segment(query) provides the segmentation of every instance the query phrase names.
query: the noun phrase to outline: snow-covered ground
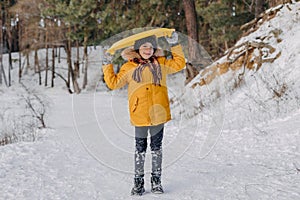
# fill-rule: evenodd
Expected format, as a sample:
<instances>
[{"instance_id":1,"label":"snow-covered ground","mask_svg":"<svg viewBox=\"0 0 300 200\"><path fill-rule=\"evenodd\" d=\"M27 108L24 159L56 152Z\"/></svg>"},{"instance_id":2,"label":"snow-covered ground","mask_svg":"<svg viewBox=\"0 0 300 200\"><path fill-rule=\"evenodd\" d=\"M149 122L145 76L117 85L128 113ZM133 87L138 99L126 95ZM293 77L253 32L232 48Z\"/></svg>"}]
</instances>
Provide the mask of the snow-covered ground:
<instances>
[{"instance_id":1,"label":"snow-covered ground","mask_svg":"<svg viewBox=\"0 0 300 200\"><path fill-rule=\"evenodd\" d=\"M132 184L133 151L134 145L132 136L133 130L127 123L127 113L125 109L118 110L118 116L123 118L117 124L111 116L111 95L105 92L96 94L96 98L103 100L94 107L93 103L87 104L87 101L93 102L94 95L84 94L75 97L58 94L51 94L54 105L50 125L51 129L41 133L43 137L35 142L22 142L1 147L0 194L0 199L135 199L129 195ZM210 153L204 157L201 153L203 140L202 133L206 127L199 127L197 132L187 124L177 127L167 126L164 142L164 159L163 184L166 192L162 195L150 194L149 163L146 178L146 194L141 198L146 199L289 199L299 199L300 195L299 191L300 175L296 168L300 166L299 142L300 138L300 110L286 118L272 121L266 126L263 132L257 134L252 130L223 130L216 144ZM126 102L125 97L116 97L115 102ZM179 129L179 133L173 134Z\"/></svg>"},{"instance_id":2,"label":"snow-covered ground","mask_svg":"<svg viewBox=\"0 0 300 200\"><path fill-rule=\"evenodd\" d=\"M225 85L219 88L223 98L208 104L206 99L204 110L200 112L195 108L202 97L210 97L211 93L203 94L203 91L215 92L216 83L201 90L178 87L185 80L182 73L170 79L170 96L176 96L183 91L181 95L184 99L176 98L172 106L173 120L166 125L163 147L163 183L165 194L157 195L150 193L150 151L146 157L146 194L141 197L130 197L130 191L133 184L133 173L134 131L129 122L127 107L126 90L108 91L99 79L100 75L99 63L94 60L94 73L90 73L90 88L77 95L69 95L63 87L49 88L39 87L49 99L51 107L47 117L48 128L35 132L35 142L26 141L0 146L0 199L16 200L20 199L113 199L178 199L182 200L223 199L286 199L291 200L300 199L300 140L299 77L300 34L299 17L299 2L284 8L276 17L252 35L247 36L249 40L257 35L267 34L266 26L284 29L281 35L282 42L277 46L283 54L272 64L266 63L256 75L263 80L272 80L273 74L281 77L290 88L286 99L272 99L262 81L254 82L250 71L245 85L228 95ZM12 92L2 89L1 98L14 99ZM226 76L220 79L220 83L231 83ZM97 51L92 51L90 61L97 58ZM278 84L275 80L270 86ZM16 82L14 88L19 88ZM190 111L187 115L184 110Z\"/></svg>"}]
</instances>

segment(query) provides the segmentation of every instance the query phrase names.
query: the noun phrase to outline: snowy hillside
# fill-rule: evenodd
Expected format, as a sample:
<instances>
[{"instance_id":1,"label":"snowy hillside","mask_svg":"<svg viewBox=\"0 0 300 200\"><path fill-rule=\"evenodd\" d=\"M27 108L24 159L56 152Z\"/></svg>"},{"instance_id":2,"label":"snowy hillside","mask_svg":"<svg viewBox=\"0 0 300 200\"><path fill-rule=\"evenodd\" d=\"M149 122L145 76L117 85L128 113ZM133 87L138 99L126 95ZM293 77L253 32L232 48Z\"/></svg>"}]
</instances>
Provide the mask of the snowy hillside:
<instances>
[{"instance_id":1,"label":"snowy hillside","mask_svg":"<svg viewBox=\"0 0 300 200\"><path fill-rule=\"evenodd\" d=\"M195 103L190 103L199 110L206 108L210 109L221 100L225 110L222 110L231 118L224 125L237 129L254 125L256 126L260 124L279 117L283 117L292 113L298 110L300 106L300 72L299 68L300 62L300 43L298 38L300 37L300 29L299 2L292 5L287 4L283 6L279 6L266 12L269 13L273 10L279 9L280 10L273 19L267 20L254 32L240 39L235 46L236 55L243 59L237 59L231 65L230 60L236 59L227 55L214 63L208 68L202 71L188 86L185 93L179 100L183 102L191 98L186 98L187 96L194 95ZM261 67L257 64L259 59L261 59ZM188 110L185 115L189 116L191 114ZM265 46L256 48L255 47L262 44ZM248 57L244 56L244 52L248 53ZM246 52L246 44L249 51ZM245 64L245 59L249 59Z\"/></svg>"},{"instance_id":2,"label":"snowy hillside","mask_svg":"<svg viewBox=\"0 0 300 200\"><path fill-rule=\"evenodd\" d=\"M163 147L163 171L162 182L166 194L158 195L150 193L150 151L146 156L146 175L145 180L146 194L141 197L130 197L130 191L133 184L134 128L130 125L127 107L126 90L109 91L100 80L101 75L98 49L89 49L89 60L91 64L88 88L78 95L68 95L63 80L57 79L55 88L36 86L36 77L30 74L22 81L27 87L34 84L34 91L30 93L24 91L24 87L15 82L12 88L0 88L1 103L0 124L1 131L5 130L14 131L9 124L13 116L14 121L29 121L19 118L20 112L27 115L26 98L28 94L40 94L48 106L46 120L47 128L36 131L21 141L0 147L0 199L10 200L61 199L67 200L72 199L122 200L129 199L201 200L206 199L274 199L291 200L300 199L300 61L300 2L284 5L272 19L264 21L256 31L242 38L235 46L252 42L270 46L259 48L253 47L248 53L249 67L235 68L231 65L223 64L228 62L227 55L214 63L207 70L200 73L187 87L183 87L184 77L182 73L169 78L173 120L166 124ZM232 56L241 54L242 59L245 46L241 46L232 52ZM255 61L259 58L266 60L259 66ZM66 63L62 61L59 70L64 71ZM22 130L17 136L23 135ZM34 124L40 121L30 121Z\"/></svg>"}]
</instances>

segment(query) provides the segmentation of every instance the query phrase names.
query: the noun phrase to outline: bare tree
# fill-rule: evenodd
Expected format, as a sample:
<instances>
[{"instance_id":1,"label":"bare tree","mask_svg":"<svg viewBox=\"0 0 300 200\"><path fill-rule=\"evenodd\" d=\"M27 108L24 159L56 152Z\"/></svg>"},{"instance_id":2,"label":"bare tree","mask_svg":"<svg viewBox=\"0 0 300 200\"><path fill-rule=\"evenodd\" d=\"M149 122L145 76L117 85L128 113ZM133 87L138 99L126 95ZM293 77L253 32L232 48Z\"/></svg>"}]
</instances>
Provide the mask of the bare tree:
<instances>
[{"instance_id":1,"label":"bare tree","mask_svg":"<svg viewBox=\"0 0 300 200\"><path fill-rule=\"evenodd\" d=\"M21 95L24 101L25 101L25 105L31 114L31 117L37 120L40 124L39 128L46 128L45 117L47 111L49 106L49 102L46 101L45 98L44 98L33 89L29 88L22 83L21 84L26 92L26 95Z\"/></svg>"},{"instance_id":2,"label":"bare tree","mask_svg":"<svg viewBox=\"0 0 300 200\"><path fill-rule=\"evenodd\" d=\"M9 58L8 63L9 61L8 70L8 86L11 86L11 78L12 62L12 40L11 27L7 24L6 27L9 27L11 28L6 28L8 29L5 31L8 44L8 60Z\"/></svg>"},{"instance_id":3,"label":"bare tree","mask_svg":"<svg viewBox=\"0 0 300 200\"><path fill-rule=\"evenodd\" d=\"M53 44L52 49L52 72L51 83L51 87L54 87L55 71L55 48Z\"/></svg>"},{"instance_id":4,"label":"bare tree","mask_svg":"<svg viewBox=\"0 0 300 200\"><path fill-rule=\"evenodd\" d=\"M21 81L22 75L22 59L21 44L20 46L22 33L21 26L21 21L22 20L18 19L17 27L18 33L18 47L19 63L19 82Z\"/></svg>"},{"instance_id":5,"label":"bare tree","mask_svg":"<svg viewBox=\"0 0 300 200\"><path fill-rule=\"evenodd\" d=\"M49 52L48 37L48 32L46 29L45 36L45 47L46 51L45 64L45 79L44 83L45 81L45 86L47 86L48 82L48 77L49 61Z\"/></svg>"},{"instance_id":6,"label":"bare tree","mask_svg":"<svg viewBox=\"0 0 300 200\"><path fill-rule=\"evenodd\" d=\"M3 63L3 56L2 58L3 52L3 41L2 26L3 26L2 23L2 19L0 19L0 28L1 26L0 35L0 86L2 83L4 78L4 80L6 85L7 85L7 81L6 79Z\"/></svg>"},{"instance_id":7,"label":"bare tree","mask_svg":"<svg viewBox=\"0 0 300 200\"><path fill-rule=\"evenodd\" d=\"M84 75L83 80L83 89L85 89L87 85L88 81L87 72L88 74L88 58L87 45L87 41L88 39L87 34L85 34L84 39L84 52L83 59L84 63L83 70Z\"/></svg>"},{"instance_id":8,"label":"bare tree","mask_svg":"<svg viewBox=\"0 0 300 200\"><path fill-rule=\"evenodd\" d=\"M0 19L0 29L1 27L0 34L0 86L2 83L2 70L1 70L3 67L3 63L2 65L3 60L2 56L3 52L3 45L2 30L2 19Z\"/></svg>"}]
</instances>

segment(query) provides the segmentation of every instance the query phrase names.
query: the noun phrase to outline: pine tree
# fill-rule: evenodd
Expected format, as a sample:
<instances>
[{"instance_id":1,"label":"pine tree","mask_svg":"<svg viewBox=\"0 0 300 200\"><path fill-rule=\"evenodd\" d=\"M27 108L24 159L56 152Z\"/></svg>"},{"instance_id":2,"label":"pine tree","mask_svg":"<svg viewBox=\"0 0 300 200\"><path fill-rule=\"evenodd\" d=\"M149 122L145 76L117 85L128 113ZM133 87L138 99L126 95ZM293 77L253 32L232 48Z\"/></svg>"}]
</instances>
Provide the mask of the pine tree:
<instances>
[{"instance_id":1,"label":"pine tree","mask_svg":"<svg viewBox=\"0 0 300 200\"><path fill-rule=\"evenodd\" d=\"M116 34L124 31L142 27L161 27L174 28L180 31L186 30L185 21L183 14L183 6L181 1L171 0L167 1L155 0L147 1L149 0L129 0L119 1L113 0L102 5L100 19L101 22L99 26L101 33L100 39L103 40L108 38Z\"/></svg>"},{"instance_id":2,"label":"pine tree","mask_svg":"<svg viewBox=\"0 0 300 200\"><path fill-rule=\"evenodd\" d=\"M213 58L217 58L223 54L228 48L236 42L241 33L240 28L241 25L251 20L254 16L249 10L245 9L245 5L244 1L238 0L220 0L216 1L199 1L196 7L200 22L200 27L204 27L204 30L200 29L200 36L201 34L200 42L202 45L202 40L205 45L206 50L211 54Z\"/></svg>"}]
</instances>

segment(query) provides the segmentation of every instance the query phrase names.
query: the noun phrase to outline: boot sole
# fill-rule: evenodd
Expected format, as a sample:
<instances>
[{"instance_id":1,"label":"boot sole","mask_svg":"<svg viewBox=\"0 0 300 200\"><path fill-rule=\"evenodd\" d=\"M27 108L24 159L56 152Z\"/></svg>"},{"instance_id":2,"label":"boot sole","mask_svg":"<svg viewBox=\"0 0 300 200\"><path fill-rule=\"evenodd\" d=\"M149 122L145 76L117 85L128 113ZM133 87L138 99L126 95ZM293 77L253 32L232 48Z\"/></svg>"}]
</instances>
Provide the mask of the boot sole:
<instances>
[{"instance_id":1,"label":"boot sole","mask_svg":"<svg viewBox=\"0 0 300 200\"><path fill-rule=\"evenodd\" d=\"M152 193L157 194L163 194L165 192L161 191L153 191L151 190Z\"/></svg>"},{"instance_id":2,"label":"boot sole","mask_svg":"<svg viewBox=\"0 0 300 200\"><path fill-rule=\"evenodd\" d=\"M151 192L154 194L163 194L165 192Z\"/></svg>"},{"instance_id":3,"label":"boot sole","mask_svg":"<svg viewBox=\"0 0 300 200\"><path fill-rule=\"evenodd\" d=\"M145 193L145 189L144 189L139 193L135 193L131 192L131 195L134 196L141 196Z\"/></svg>"}]
</instances>

